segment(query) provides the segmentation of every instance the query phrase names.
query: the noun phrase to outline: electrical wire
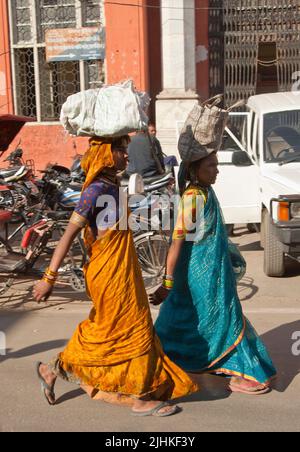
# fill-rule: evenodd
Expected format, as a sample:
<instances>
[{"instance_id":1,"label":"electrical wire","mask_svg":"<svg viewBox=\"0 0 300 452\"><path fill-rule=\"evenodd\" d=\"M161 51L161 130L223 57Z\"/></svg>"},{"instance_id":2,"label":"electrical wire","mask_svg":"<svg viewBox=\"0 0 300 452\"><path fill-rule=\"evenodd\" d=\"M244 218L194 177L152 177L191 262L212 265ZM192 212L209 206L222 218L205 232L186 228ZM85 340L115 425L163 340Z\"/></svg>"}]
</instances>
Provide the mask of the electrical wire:
<instances>
[{"instance_id":1,"label":"electrical wire","mask_svg":"<svg viewBox=\"0 0 300 452\"><path fill-rule=\"evenodd\" d=\"M0 106L0 110L1 109L13 103L11 101L7 103Z\"/></svg>"}]
</instances>

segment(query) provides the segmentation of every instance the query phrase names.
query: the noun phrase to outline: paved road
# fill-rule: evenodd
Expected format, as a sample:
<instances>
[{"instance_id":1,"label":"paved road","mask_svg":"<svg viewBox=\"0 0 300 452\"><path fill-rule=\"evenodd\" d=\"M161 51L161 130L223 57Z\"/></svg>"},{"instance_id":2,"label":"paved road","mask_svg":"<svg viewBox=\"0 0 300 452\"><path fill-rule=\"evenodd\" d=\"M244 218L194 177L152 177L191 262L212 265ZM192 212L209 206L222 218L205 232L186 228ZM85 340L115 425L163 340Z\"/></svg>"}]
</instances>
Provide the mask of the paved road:
<instances>
[{"instance_id":1,"label":"paved road","mask_svg":"<svg viewBox=\"0 0 300 452\"><path fill-rule=\"evenodd\" d=\"M1 378L0 396L1 402L0 431L41 431L166 432L239 431L300 431L300 353L300 345L296 341L296 332L300 332L300 266L291 263L289 274L285 279L268 279L262 273L262 257L257 234L248 234L240 228L235 241L239 243L248 263L248 272L239 289L245 312L263 338L269 349L278 371L279 377L273 392L260 398L228 393L221 378L210 376L201 377L202 392L180 402L183 412L171 418L162 419L152 418L132 418L127 409L91 401L78 388L60 381L57 385L58 406L49 408L42 398L34 373L35 360L48 360L62 349L75 327L88 314L89 304L75 299L70 303L70 293L66 290L58 290L48 306L37 307L30 299L27 282L21 282L5 297L0 298L0 330L6 333L7 356L0 356ZM158 314L154 309L153 316Z\"/></svg>"}]
</instances>

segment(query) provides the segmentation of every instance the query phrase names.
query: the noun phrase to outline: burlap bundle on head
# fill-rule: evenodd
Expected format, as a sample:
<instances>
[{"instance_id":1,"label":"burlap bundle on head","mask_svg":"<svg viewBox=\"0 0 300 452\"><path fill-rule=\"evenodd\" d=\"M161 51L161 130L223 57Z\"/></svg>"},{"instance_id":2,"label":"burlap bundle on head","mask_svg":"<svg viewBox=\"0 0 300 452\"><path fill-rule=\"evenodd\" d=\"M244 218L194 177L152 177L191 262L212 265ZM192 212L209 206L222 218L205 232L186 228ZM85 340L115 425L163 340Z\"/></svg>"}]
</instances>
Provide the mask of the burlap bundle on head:
<instances>
[{"instance_id":1,"label":"burlap bundle on head","mask_svg":"<svg viewBox=\"0 0 300 452\"><path fill-rule=\"evenodd\" d=\"M244 104L243 100L235 104L227 110L216 107L221 102L223 95L218 95L199 105L198 103L190 113L185 123L179 139L178 148L181 157L184 162L191 162L205 158L213 152L219 151L223 140L224 131L226 127L230 111L235 108Z\"/></svg>"}]
</instances>

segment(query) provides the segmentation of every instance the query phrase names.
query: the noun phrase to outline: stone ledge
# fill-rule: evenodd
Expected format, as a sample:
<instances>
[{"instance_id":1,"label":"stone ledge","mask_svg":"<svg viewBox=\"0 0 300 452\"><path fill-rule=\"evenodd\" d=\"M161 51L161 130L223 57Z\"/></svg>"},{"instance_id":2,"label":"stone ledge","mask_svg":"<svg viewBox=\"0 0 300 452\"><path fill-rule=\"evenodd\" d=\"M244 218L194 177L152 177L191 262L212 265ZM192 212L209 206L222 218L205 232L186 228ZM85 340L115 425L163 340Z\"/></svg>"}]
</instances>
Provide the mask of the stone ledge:
<instances>
[{"instance_id":1,"label":"stone ledge","mask_svg":"<svg viewBox=\"0 0 300 452\"><path fill-rule=\"evenodd\" d=\"M169 89L165 89L157 96L157 100L166 100L170 99L173 100L177 99L180 100L191 100L200 99L198 94L195 91L191 90L185 91L181 90Z\"/></svg>"}]
</instances>

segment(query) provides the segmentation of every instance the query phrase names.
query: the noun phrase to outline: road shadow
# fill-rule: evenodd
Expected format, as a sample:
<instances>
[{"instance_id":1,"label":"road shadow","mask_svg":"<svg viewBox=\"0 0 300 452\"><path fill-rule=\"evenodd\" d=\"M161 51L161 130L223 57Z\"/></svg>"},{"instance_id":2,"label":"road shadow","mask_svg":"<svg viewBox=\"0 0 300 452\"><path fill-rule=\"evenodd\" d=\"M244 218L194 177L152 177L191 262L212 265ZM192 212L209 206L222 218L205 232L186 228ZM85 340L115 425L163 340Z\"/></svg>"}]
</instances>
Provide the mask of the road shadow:
<instances>
[{"instance_id":1,"label":"road shadow","mask_svg":"<svg viewBox=\"0 0 300 452\"><path fill-rule=\"evenodd\" d=\"M299 263L288 257L286 259L286 273L285 278L292 278L299 277L300 275L300 263Z\"/></svg>"},{"instance_id":2,"label":"road shadow","mask_svg":"<svg viewBox=\"0 0 300 452\"><path fill-rule=\"evenodd\" d=\"M33 345L19 350L6 349L6 356L0 356L0 364L8 360L19 359L35 355L65 347L68 341L66 340L54 340L56 341L51 341Z\"/></svg>"},{"instance_id":3,"label":"road shadow","mask_svg":"<svg viewBox=\"0 0 300 452\"><path fill-rule=\"evenodd\" d=\"M39 304L34 300L32 291L33 289L33 285L28 285L26 281L23 280L18 282L10 291L0 296L0 312L7 311L13 312L24 308L28 311L37 311L44 310L55 307L59 308L74 302L79 303L90 303L90 300L86 293L76 292L67 286L62 284L57 286L50 298L47 302L42 302ZM21 291L19 288L21 285Z\"/></svg>"},{"instance_id":4,"label":"road shadow","mask_svg":"<svg viewBox=\"0 0 300 452\"><path fill-rule=\"evenodd\" d=\"M261 243L260 241L256 241L245 245L241 245L240 244L239 249L241 252L254 251L261 251L264 249L261 247Z\"/></svg>"},{"instance_id":5,"label":"road shadow","mask_svg":"<svg viewBox=\"0 0 300 452\"><path fill-rule=\"evenodd\" d=\"M259 288L254 284L254 279L250 277L246 276L238 283L238 294L241 301L245 301L250 300L259 292Z\"/></svg>"},{"instance_id":6,"label":"road shadow","mask_svg":"<svg viewBox=\"0 0 300 452\"><path fill-rule=\"evenodd\" d=\"M250 231L245 227L235 227L232 235L230 235L230 238L237 238L245 236L253 235L258 232L254 232Z\"/></svg>"},{"instance_id":7,"label":"road shadow","mask_svg":"<svg viewBox=\"0 0 300 452\"><path fill-rule=\"evenodd\" d=\"M74 399L80 397L84 395L86 396L86 392L84 391L80 388L71 391L66 393L56 400L56 405L59 405Z\"/></svg>"},{"instance_id":8,"label":"road shadow","mask_svg":"<svg viewBox=\"0 0 300 452\"><path fill-rule=\"evenodd\" d=\"M299 339L300 337L300 320L283 325L282 325L262 335L261 338L265 344L272 358L277 371L277 379L272 386L279 392L285 392L299 374L300 374L300 342L297 348L298 348L299 355L295 356L293 353L293 345L296 349L296 339L293 340L293 336L295 332L299 332Z\"/></svg>"},{"instance_id":9,"label":"road shadow","mask_svg":"<svg viewBox=\"0 0 300 452\"><path fill-rule=\"evenodd\" d=\"M216 401L226 399L230 397L231 393L228 389L228 378L207 374L189 374L192 380L199 385L200 391L192 394L189 396L180 398L175 400L174 403L182 403Z\"/></svg>"},{"instance_id":10,"label":"road shadow","mask_svg":"<svg viewBox=\"0 0 300 452\"><path fill-rule=\"evenodd\" d=\"M277 371L277 379L272 382L272 389L282 393L286 391L300 373L300 320L277 327L261 336L262 340L266 346L271 356ZM187 397L177 399L176 403L216 401L230 397L231 393L228 390L228 379L223 377L206 374L198 375L194 374L190 374L191 378L200 386L200 392L195 393ZM293 346L298 353L298 357L293 354ZM299 332L296 339L292 339L295 332ZM298 339L298 344L295 343Z\"/></svg>"}]
</instances>

